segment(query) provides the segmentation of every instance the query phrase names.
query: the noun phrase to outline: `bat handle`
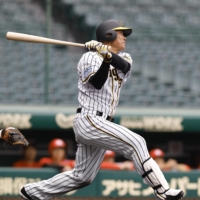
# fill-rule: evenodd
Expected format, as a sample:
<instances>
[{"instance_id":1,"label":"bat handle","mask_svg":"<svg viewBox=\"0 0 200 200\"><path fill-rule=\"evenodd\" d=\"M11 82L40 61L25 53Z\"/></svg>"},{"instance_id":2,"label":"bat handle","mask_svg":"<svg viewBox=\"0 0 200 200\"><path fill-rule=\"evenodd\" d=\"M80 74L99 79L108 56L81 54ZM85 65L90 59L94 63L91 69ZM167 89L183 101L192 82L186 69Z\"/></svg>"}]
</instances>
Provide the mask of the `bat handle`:
<instances>
[{"instance_id":1,"label":"bat handle","mask_svg":"<svg viewBox=\"0 0 200 200\"><path fill-rule=\"evenodd\" d=\"M108 53L107 58L111 58L112 56L112 54L110 53Z\"/></svg>"},{"instance_id":2,"label":"bat handle","mask_svg":"<svg viewBox=\"0 0 200 200\"><path fill-rule=\"evenodd\" d=\"M110 53L112 49L111 46L108 46L108 50Z\"/></svg>"},{"instance_id":3,"label":"bat handle","mask_svg":"<svg viewBox=\"0 0 200 200\"><path fill-rule=\"evenodd\" d=\"M112 49L111 46L108 46L108 51L111 52ZM110 53L106 56L109 58L113 57L112 56L111 53Z\"/></svg>"}]
</instances>

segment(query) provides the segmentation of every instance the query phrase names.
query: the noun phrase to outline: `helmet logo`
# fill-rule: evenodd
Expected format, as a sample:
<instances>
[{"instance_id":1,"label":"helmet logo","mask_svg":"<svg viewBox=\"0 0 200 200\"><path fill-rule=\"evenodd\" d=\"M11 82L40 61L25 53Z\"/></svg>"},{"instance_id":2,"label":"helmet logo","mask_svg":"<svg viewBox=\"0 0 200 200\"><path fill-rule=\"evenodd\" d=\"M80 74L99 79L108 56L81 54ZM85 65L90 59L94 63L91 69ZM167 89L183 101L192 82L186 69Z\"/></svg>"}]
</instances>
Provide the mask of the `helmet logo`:
<instances>
[{"instance_id":1,"label":"helmet logo","mask_svg":"<svg viewBox=\"0 0 200 200\"><path fill-rule=\"evenodd\" d=\"M124 26L124 24L120 21L118 21L123 28Z\"/></svg>"}]
</instances>

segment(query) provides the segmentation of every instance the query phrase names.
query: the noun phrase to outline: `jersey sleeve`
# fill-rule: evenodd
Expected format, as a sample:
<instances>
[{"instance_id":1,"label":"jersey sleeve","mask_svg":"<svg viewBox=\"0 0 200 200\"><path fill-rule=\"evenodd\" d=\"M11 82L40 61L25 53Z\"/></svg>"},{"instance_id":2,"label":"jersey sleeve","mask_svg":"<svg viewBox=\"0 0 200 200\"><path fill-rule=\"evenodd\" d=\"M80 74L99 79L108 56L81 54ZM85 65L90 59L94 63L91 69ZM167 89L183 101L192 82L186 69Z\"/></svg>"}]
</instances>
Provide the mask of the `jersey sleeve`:
<instances>
[{"instance_id":1,"label":"jersey sleeve","mask_svg":"<svg viewBox=\"0 0 200 200\"><path fill-rule=\"evenodd\" d=\"M130 63L130 67L131 66L129 71L125 74L120 70L117 70L117 72L119 76L123 81L124 82L126 82L127 78L130 76L132 67L132 62L133 62L131 57L130 54L126 53L122 53L118 55L120 56L129 63Z\"/></svg>"},{"instance_id":2,"label":"jersey sleeve","mask_svg":"<svg viewBox=\"0 0 200 200\"><path fill-rule=\"evenodd\" d=\"M92 52L88 52L83 55L78 64L78 73L81 80L83 84L87 83L91 76L95 74L98 70L100 67L102 63L102 61L101 57L97 55L97 53Z\"/></svg>"}]
</instances>

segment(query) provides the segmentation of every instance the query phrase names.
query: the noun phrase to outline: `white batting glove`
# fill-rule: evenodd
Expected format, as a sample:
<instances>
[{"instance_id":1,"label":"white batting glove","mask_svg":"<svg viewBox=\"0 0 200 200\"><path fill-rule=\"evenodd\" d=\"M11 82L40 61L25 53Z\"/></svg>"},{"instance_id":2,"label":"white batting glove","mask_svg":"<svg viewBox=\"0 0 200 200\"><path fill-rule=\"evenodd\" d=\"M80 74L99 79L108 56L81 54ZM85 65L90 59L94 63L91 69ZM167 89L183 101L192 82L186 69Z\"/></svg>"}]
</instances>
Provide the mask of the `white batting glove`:
<instances>
[{"instance_id":1,"label":"white batting glove","mask_svg":"<svg viewBox=\"0 0 200 200\"><path fill-rule=\"evenodd\" d=\"M100 45L102 45L102 43L94 40L92 40L90 41L85 43L85 46L87 50L92 51L97 51L97 47Z\"/></svg>"},{"instance_id":2,"label":"white batting glove","mask_svg":"<svg viewBox=\"0 0 200 200\"><path fill-rule=\"evenodd\" d=\"M102 45L98 45L96 48L98 53L103 57L104 61L110 63L112 60L112 54L108 51L109 47L109 46L101 44Z\"/></svg>"}]
</instances>

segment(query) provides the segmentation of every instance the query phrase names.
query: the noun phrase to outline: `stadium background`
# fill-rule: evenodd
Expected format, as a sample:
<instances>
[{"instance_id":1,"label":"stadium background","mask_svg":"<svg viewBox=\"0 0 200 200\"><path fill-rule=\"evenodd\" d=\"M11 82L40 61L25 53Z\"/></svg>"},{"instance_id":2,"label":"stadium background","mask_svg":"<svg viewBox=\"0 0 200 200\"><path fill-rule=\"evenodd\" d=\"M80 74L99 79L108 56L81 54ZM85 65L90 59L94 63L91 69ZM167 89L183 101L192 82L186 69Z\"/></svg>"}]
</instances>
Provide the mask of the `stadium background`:
<instances>
[{"instance_id":1,"label":"stadium background","mask_svg":"<svg viewBox=\"0 0 200 200\"><path fill-rule=\"evenodd\" d=\"M76 147L71 124L77 105L77 79L76 64L85 50L80 48L6 41L5 36L7 31L19 32L69 41L83 43L95 38L95 29L96 25L107 19L116 19L133 28L133 34L127 38L127 50L133 58L133 68L132 75L125 85L122 91L118 111L116 117L117 123L122 124L142 135L146 139L149 150L156 147L162 148L166 154L166 158L172 157L191 166L196 177L200 176L198 169L200 162L200 148L199 144L200 124L200 55L200 0L100 0L14 0L0 0L0 123L1 127L14 126L20 129L30 141L37 142L38 158L48 155L47 148L48 142L55 137L62 137L69 145L68 157L74 159ZM3 174L21 155L21 147L10 147L6 150L2 144L0 150L0 178ZM116 161L123 161L122 157L117 154ZM200 192L197 193L195 197L200 196Z\"/></svg>"}]
</instances>

